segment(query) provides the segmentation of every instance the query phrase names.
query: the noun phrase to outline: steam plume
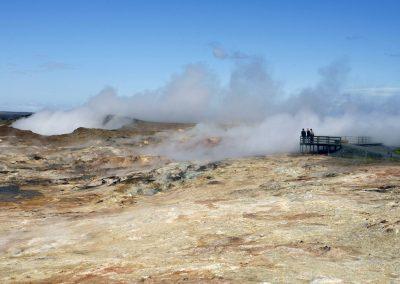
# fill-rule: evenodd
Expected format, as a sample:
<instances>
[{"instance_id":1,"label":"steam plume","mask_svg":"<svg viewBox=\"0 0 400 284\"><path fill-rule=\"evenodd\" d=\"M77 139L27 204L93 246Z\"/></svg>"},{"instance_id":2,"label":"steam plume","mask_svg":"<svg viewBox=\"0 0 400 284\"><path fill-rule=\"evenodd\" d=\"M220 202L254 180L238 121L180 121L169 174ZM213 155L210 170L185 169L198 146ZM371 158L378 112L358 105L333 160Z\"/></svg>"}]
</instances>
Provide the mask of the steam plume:
<instances>
[{"instance_id":1,"label":"steam plume","mask_svg":"<svg viewBox=\"0 0 400 284\"><path fill-rule=\"evenodd\" d=\"M187 133L181 134L168 138L168 142L150 151L184 159L200 157L210 157L217 158L291 151L296 149L300 128L312 127L318 135L369 135L391 144L400 144L400 93L389 96L365 96L358 94L350 94L343 91L343 85L350 70L346 61L336 61L320 70L320 81L314 86L306 88L297 94L286 96L280 84L271 77L262 58L249 56L236 56L216 47L213 50L215 56L224 59L232 59L235 65L227 85L221 85L216 75L203 64L188 64L181 73L174 75L166 85L156 90L138 93L130 97L119 97L111 87L105 89L82 106L68 111L43 111L14 123L13 127L30 130L45 135L59 134L71 132L78 127L85 127L115 129L126 123L128 118L165 122L194 122L199 124ZM217 137L221 140L213 147L206 147L200 142L208 137ZM188 143L192 143L191 147L182 148L179 135L185 135L191 137ZM113 115L111 119L104 121L108 115Z\"/></svg>"}]
</instances>

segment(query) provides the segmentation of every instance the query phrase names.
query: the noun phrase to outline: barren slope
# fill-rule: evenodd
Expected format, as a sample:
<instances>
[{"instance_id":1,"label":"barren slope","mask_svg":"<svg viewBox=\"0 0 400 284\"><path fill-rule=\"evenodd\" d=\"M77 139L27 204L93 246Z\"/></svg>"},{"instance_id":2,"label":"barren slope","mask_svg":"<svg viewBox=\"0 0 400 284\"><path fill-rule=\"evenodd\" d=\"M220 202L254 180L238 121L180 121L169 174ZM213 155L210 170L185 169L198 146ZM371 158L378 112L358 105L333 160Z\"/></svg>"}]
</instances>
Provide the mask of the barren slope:
<instances>
[{"instance_id":1,"label":"barren slope","mask_svg":"<svg viewBox=\"0 0 400 284\"><path fill-rule=\"evenodd\" d=\"M167 282L263 282L309 282L320 283L400 281L400 208L400 164L384 162L365 163L323 156L302 156L286 155L237 159L218 162L173 162L166 158L140 155L137 149L148 143L158 143L153 133L160 131L173 131L181 126L176 127L144 129L107 136L102 132L71 136L47 138L3 130L0 145L0 282L46 282L87 283L140 282L150 283Z\"/></svg>"}]
</instances>

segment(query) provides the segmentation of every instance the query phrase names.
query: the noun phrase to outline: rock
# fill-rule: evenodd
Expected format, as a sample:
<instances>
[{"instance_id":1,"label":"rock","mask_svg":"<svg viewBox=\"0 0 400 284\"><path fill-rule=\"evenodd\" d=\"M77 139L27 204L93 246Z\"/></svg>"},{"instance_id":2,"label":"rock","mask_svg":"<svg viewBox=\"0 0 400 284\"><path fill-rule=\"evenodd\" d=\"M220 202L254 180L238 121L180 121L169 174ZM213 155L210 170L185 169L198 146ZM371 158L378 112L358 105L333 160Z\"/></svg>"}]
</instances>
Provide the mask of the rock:
<instances>
[{"instance_id":1,"label":"rock","mask_svg":"<svg viewBox=\"0 0 400 284\"><path fill-rule=\"evenodd\" d=\"M214 170L223 164L223 162L212 162L208 163L204 165L199 166L196 170L197 171L199 171Z\"/></svg>"},{"instance_id":2,"label":"rock","mask_svg":"<svg viewBox=\"0 0 400 284\"><path fill-rule=\"evenodd\" d=\"M127 190L126 193L130 196L142 195L147 196L151 196L156 194L161 191L160 190L155 188L150 188L133 186Z\"/></svg>"},{"instance_id":3,"label":"rock","mask_svg":"<svg viewBox=\"0 0 400 284\"><path fill-rule=\"evenodd\" d=\"M322 276L315 278L309 283L312 284L336 284L343 283L343 280L338 278Z\"/></svg>"},{"instance_id":4,"label":"rock","mask_svg":"<svg viewBox=\"0 0 400 284\"><path fill-rule=\"evenodd\" d=\"M151 196L156 194L160 191L159 190L150 188L146 189L144 189L142 193L142 195L149 196Z\"/></svg>"},{"instance_id":5,"label":"rock","mask_svg":"<svg viewBox=\"0 0 400 284\"><path fill-rule=\"evenodd\" d=\"M117 176L114 176L112 177L103 178L102 180L102 184L104 184L108 186L117 184L118 183L121 181L121 178Z\"/></svg>"},{"instance_id":6,"label":"rock","mask_svg":"<svg viewBox=\"0 0 400 284\"><path fill-rule=\"evenodd\" d=\"M332 172L327 172L329 173L326 173L325 172L324 177L331 178L329 177L334 177L338 176L338 173Z\"/></svg>"},{"instance_id":7,"label":"rock","mask_svg":"<svg viewBox=\"0 0 400 284\"><path fill-rule=\"evenodd\" d=\"M103 182L100 178L99 180L95 180L85 185L84 188L91 188L103 185Z\"/></svg>"},{"instance_id":8,"label":"rock","mask_svg":"<svg viewBox=\"0 0 400 284\"><path fill-rule=\"evenodd\" d=\"M42 160L45 159L41 156L37 154L34 154L32 157L33 160Z\"/></svg>"},{"instance_id":9,"label":"rock","mask_svg":"<svg viewBox=\"0 0 400 284\"><path fill-rule=\"evenodd\" d=\"M327 245L324 246L320 248L320 249L325 252L329 252L331 249L331 247Z\"/></svg>"},{"instance_id":10,"label":"rock","mask_svg":"<svg viewBox=\"0 0 400 284\"><path fill-rule=\"evenodd\" d=\"M9 173L8 167L4 165L0 164L0 173Z\"/></svg>"},{"instance_id":11,"label":"rock","mask_svg":"<svg viewBox=\"0 0 400 284\"><path fill-rule=\"evenodd\" d=\"M215 185L223 184L223 182L216 180L212 180L210 181L206 184Z\"/></svg>"},{"instance_id":12,"label":"rock","mask_svg":"<svg viewBox=\"0 0 400 284\"><path fill-rule=\"evenodd\" d=\"M142 194L143 190L143 189L136 186L133 186L127 190L126 193L130 196L135 196L141 194Z\"/></svg>"},{"instance_id":13,"label":"rock","mask_svg":"<svg viewBox=\"0 0 400 284\"><path fill-rule=\"evenodd\" d=\"M100 179L94 180L82 187L85 188L90 188L97 187L103 185L109 186L117 184L126 179L127 178L121 178L117 176L110 176L112 177L107 177Z\"/></svg>"},{"instance_id":14,"label":"rock","mask_svg":"<svg viewBox=\"0 0 400 284\"><path fill-rule=\"evenodd\" d=\"M62 178L60 179L56 179L52 182L54 183L52 184L63 185L69 184L69 182L67 178Z\"/></svg>"}]
</instances>

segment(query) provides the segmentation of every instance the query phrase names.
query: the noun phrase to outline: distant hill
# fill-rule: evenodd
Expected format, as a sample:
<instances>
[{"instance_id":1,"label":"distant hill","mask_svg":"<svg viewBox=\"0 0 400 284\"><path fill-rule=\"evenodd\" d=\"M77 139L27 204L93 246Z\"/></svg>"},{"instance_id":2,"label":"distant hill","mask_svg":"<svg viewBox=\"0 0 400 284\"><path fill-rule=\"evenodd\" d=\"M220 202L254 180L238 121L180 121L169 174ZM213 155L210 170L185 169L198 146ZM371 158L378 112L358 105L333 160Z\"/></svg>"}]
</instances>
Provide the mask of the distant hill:
<instances>
[{"instance_id":1,"label":"distant hill","mask_svg":"<svg viewBox=\"0 0 400 284\"><path fill-rule=\"evenodd\" d=\"M30 112L16 112L4 111L0 111L0 120L10 121L11 120L15 120L24 117L28 117L34 113Z\"/></svg>"}]
</instances>

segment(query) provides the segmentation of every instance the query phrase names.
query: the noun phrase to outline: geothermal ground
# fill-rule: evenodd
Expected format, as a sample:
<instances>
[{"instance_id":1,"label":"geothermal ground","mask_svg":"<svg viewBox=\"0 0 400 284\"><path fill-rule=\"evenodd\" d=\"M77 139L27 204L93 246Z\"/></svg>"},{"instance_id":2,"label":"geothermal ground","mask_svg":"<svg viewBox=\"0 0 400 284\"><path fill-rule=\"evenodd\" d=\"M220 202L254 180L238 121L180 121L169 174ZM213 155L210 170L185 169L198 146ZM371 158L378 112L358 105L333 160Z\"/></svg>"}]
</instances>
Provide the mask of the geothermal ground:
<instances>
[{"instance_id":1,"label":"geothermal ground","mask_svg":"<svg viewBox=\"0 0 400 284\"><path fill-rule=\"evenodd\" d=\"M187 126L175 124L138 123L130 127L114 131L79 129L68 135L46 137L0 125L0 283L44 283L61 282L68 283L185 282L240 283L251 282L350 283L397 283L400 279L400 166L399 162L344 159L322 156L279 155L215 161L176 162L164 157L143 155L142 149L162 142L162 137L176 131L184 132Z\"/></svg>"}]
</instances>

